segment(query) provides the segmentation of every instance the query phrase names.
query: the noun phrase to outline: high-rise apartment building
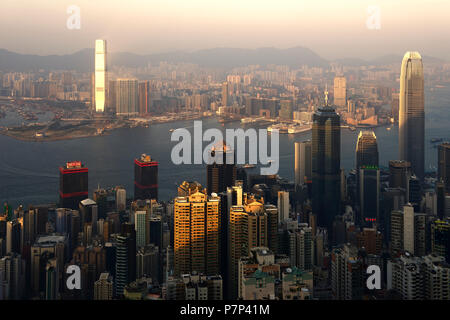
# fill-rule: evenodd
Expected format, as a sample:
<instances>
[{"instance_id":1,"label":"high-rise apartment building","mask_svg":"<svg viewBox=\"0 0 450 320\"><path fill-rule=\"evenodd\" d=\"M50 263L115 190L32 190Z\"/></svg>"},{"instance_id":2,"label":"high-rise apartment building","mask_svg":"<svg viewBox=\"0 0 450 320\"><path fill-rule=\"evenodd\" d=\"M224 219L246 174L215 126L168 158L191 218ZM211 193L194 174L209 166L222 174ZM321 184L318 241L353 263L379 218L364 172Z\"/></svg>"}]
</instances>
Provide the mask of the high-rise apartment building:
<instances>
[{"instance_id":1,"label":"high-rise apartment building","mask_svg":"<svg viewBox=\"0 0 450 320\"><path fill-rule=\"evenodd\" d=\"M424 100L424 79L422 58L418 52L407 52L404 56L401 68L399 102L399 159L411 162L412 172L421 180L423 180L424 172L425 143Z\"/></svg>"},{"instance_id":2,"label":"high-rise apartment building","mask_svg":"<svg viewBox=\"0 0 450 320\"><path fill-rule=\"evenodd\" d=\"M432 255L422 257L418 257L407 254L388 262L387 267L387 290L395 290L399 293L403 300L450 300L450 267L445 261L443 257Z\"/></svg>"},{"instance_id":3,"label":"high-rise apartment building","mask_svg":"<svg viewBox=\"0 0 450 320\"><path fill-rule=\"evenodd\" d=\"M141 115L145 115L151 112L151 100L150 90L151 92L150 85L150 81L146 80L148 81L145 81L139 82L138 86L139 92L138 91L139 99L139 114Z\"/></svg>"},{"instance_id":4,"label":"high-rise apartment building","mask_svg":"<svg viewBox=\"0 0 450 320\"><path fill-rule=\"evenodd\" d=\"M95 282L94 287L94 300L112 300L113 296L113 277L107 272L103 273L101 273L99 279Z\"/></svg>"},{"instance_id":5,"label":"high-rise apartment building","mask_svg":"<svg viewBox=\"0 0 450 320\"><path fill-rule=\"evenodd\" d=\"M130 116L136 116L139 112L138 82L138 80L134 79L117 79L115 84L116 98L116 115L121 116L129 117Z\"/></svg>"},{"instance_id":6,"label":"high-rise apartment building","mask_svg":"<svg viewBox=\"0 0 450 320\"><path fill-rule=\"evenodd\" d=\"M363 274L365 273L361 259L358 256L357 248L347 244L343 246L333 249L331 257L331 286L333 299L338 300L358 300L362 299L364 280Z\"/></svg>"},{"instance_id":7,"label":"high-rise apartment building","mask_svg":"<svg viewBox=\"0 0 450 320\"><path fill-rule=\"evenodd\" d=\"M208 196L202 192L197 192L186 197L177 197L174 201L174 262L175 276L194 271L207 274L218 274L219 270L219 245L220 235L219 224L220 198L216 196Z\"/></svg>"},{"instance_id":8,"label":"high-rise apartment building","mask_svg":"<svg viewBox=\"0 0 450 320\"><path fill-rule=\"evenodd\" d=\"M265 206L261 200L257 200L250 196L246 198L242 205L231 206L229 217L229 255L228 259L229 267L229 286L230 290L229 294L231 298L236 298L238 294L238 262L241 257L248 256L252 248L257 247L275 247L273 241L274 237L273 233L278 223L277 215L278 213L274 206Z\"/></svg>"}]
</instances>

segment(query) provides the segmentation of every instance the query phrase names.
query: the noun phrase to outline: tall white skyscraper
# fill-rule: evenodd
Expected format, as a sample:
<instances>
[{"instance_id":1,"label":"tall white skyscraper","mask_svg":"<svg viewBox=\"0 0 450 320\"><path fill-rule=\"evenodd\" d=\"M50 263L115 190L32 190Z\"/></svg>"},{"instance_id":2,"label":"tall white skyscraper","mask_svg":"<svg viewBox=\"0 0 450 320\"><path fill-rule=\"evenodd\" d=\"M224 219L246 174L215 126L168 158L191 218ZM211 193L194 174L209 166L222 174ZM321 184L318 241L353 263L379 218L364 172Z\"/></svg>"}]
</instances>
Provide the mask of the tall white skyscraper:
<instances>
[{"instance_id":1,"label":"tall white skyscraper","mask_svg":"<svg viewBox=\"0 0 450 320\"><path fill-rule=\"evenodd\" d=\"M423 179L424 175L424 80L423 67L421 55L417 52L407 52L404 56L401 68L399 102L399 156L400 160L405 160L411 162L412 171L419 179Z\"/></svg>"},{"instance_id":2,"label":"tall white skyscraper","mask_svg":"<svg viewBox=\"0 0 450 320\"><path fill-rule=\"evenodd\" d=\"M105 108L106 94L106 40L96 40L95 45L95 112L104 112Z\"/></svg>"}]
</instances>

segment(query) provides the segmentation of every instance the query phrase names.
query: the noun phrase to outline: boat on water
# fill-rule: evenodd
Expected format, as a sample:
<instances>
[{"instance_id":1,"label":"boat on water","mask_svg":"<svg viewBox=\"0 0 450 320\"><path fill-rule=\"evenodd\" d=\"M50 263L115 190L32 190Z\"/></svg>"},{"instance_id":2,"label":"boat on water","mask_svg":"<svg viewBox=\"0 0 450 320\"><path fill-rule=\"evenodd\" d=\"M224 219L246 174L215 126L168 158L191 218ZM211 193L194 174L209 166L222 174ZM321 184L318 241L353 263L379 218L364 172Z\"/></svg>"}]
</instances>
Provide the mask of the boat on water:
<instances>
[{"instance_id":1,"label":"boat on water","mask_svg":"<svg viewBox=\"0 0 450 320\"><path fill-rule=\"evenodd\" d=\"M271 131L278 130L280 134L281 133L283 134L288 133L288 126L284 124L278 123L280 124L275 124L271 126L270 125L267 129L268 132L273 132Z\"/></svg>"},{"instance_id":2,"label":"boat on water","mask_svg":"<svg viewBox=\"0 0 450 320\"><path fill-rule=\"evenodd\" d=\"M295 134L305 132L310 130L313 128L309 125L292 125L288 127L288 133L291 134Z\"/></svg>"}]
</instances>

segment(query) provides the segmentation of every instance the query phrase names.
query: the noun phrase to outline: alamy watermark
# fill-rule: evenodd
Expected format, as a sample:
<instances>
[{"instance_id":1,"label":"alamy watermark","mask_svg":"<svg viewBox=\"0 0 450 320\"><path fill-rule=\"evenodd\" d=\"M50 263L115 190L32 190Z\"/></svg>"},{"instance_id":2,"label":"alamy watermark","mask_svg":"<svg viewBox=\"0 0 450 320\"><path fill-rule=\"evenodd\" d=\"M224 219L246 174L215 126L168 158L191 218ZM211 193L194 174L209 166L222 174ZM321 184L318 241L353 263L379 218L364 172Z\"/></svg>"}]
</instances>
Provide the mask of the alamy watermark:
<instances>
[{"instance_id":1,"label":"alamy watermark","mask_svg":"<svg viewBox=\"0 0 450 320\"><path fill-rule=\"evenodd\" d=\"M79 30L81 27L81 10L79 6L75 5L70 5L69 7L68 5L66 12L70 15L67 20L66 25L69 30Z\"/></svg>"},{"instance_id":2,"label":"alamy watermark","mask_svg":"<svg viewBox=\"0 0 450 320\"><path fill-rule=\"evenodd\" d=\"M69 275L66 281L66 283L67 289L72 290L77 289L81 289L81 270L79 266L77 265L69 265L66 270L66 274Z\"/></svg>"},{"instance_id":3,"label":"alamy watermark","mask_svg":"<svg viewBox=\"0 0 450 320\"><path fill-rule=\"evenodd\" d=\"M381 289L381 271L379 266L377 265L371 265L367 268L366 272L369 276L369 274L371 275L367 278L366 285L369 290L372 290L377 289L377 290Z\"/></svg>"},{"instance_id":4,"label":"alamy watermark","mask_svg":"<svg viewBox=\"0 0 450 320\"><path fill-rule=\"evenodd\" d=\"M220 164L224 164L224 159L227 164L251 164L253 165L260 164L267 167L261 167L259 172L263 175L268 175L277 174L279 169L279 130L272 130L270 137L270 157L268 153L268 140L267 129L258 129L250 128L244 131L243 129L226 129L224 138L221 130L214 128L207 129L203 133L202 121L194 121L194 129L193 138L190 132L184 128L180 128L173 131L171 137L171 142L179 141L173 148L171 154L171 159L174 164L211 164L215 163ZM246 160L246 142L248 139L248 163ZM211 142L203 149L203 142ZM193 159L192 156L192 145L193 147Z\"/></svg>"},{"instance_id":5,"label":"alamy watermark","mask_svg":"<svg viewBox=\"0 0 450 320\"><path fill-rule=\"evenodd\" d=\"M366 27L370 30L380 30L381 28L381 10L380 6L372 5L367 8L367 12L368 16L366 22Z\"/></svg>"}]
</instances>

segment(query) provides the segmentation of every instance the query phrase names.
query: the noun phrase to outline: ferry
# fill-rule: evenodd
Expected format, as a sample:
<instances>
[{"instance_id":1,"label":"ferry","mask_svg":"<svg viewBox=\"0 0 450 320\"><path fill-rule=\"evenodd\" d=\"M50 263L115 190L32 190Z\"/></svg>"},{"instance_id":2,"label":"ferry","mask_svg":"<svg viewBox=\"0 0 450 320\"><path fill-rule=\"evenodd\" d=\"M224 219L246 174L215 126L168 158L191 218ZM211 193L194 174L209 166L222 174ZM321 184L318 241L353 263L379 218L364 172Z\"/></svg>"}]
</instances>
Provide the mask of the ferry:
<instances>
[{"instance_id":1,"label":"ferry","mask_svg":"<svg viewBox=\"0 0 450 320\"><path fill-rule=\"evenodd\" d=\"M292 125L288 127L288 133L291 134L295 134L304 132L308 131L312 129L310 125Z\"/></svg>"},{"instance_id":2,"label":"ferry","mask_svg":"<svg viewBox=\"0 0 450 320\"><path fill-rule=\"evenodd\" d=\"M268 132L272 132L274 130L278 130L280 134L287 133L288 133L288 126L284 124L278 123L280 124L275 124L271 126L270 125L267 129Z\"/></svg>"}]
</instances>

